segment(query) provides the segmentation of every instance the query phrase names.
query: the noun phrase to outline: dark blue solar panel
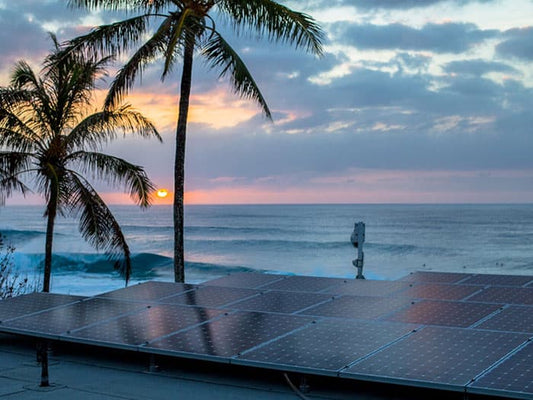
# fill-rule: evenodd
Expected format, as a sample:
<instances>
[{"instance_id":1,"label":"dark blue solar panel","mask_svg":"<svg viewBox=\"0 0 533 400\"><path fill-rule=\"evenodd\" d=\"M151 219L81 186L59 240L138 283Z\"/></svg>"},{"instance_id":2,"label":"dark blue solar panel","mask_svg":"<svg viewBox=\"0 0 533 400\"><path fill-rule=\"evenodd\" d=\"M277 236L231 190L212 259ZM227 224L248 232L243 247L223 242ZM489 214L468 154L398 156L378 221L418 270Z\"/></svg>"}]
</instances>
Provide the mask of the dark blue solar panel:
<instances>
[{"instance_id":1,"label":"dark blue solar panel","mask_svg":"<svg viewBox=\"0 0 533 400\"><path fill-rule=\"evenodd\" d=\"M462 283L467 284L488 285L501 286L522 286L526 285L530 282L533 282L533 276L508 275L486 274L481 274L475 275L462 282Z\"/></svg>"},{"instance_id":2,"label":"dark blue solar panel","mask_svg":"<svg viewBox=\"0 0 533 400\"><path fill-rule=\"evenodd\" d=\"M411 299L401 298L385 298L366 296L344 296L334 299L326 303L307 309L301 314L317 316L347 318L376 319L384 315L403 308L412 304Z\"/></svg>"},{"instance_id":3,"label":"dark blue solar panel","mask_svg":"<svg viewBox=\"0 0 533 400\"><path fill-rule=\"evenodd\" d=\"M258 365L267 364L279 366L289 366L295 369L307 368L319 371L328 372L338 371L356 360L370 353L412 331L417 326L413 325L383 322L330 319L326 319L310 325L304 329L296 331L277 340L242 355L235 363Z\"/></svg>"},{"instance_id":4,"label":"dark blue solar panel","mask_svg":"<svg viewBox=\"0 0 533 400\"><path fill-rule=\"evenodd\" d=\"M165 298L159 301L159 303L183 304L207 307L217 307L232 303L238 300L254 296L260 293L260 291L252 289L211 286L202 286L192 290L188 291L182 294Z\"/></svg>"},{"instance_id":5,"label":"dark blue solar panel","mask_svg":"<svg viewBox=\"0 0 533 400\"><path fill-rule=\"evenodd\" d=\"M533 307L529 306L510 306L493 316L476 327L477 328L484 329L526 333L533 334Z\"/></svg>"},{"instance_id":6,"label":"dark blue solar panel","mask_svg":"<svg viewBox=\"0 0 533 400\"><path fill-rule=\"evenodd\" d=\"M84 297L79 296L63 295L48 293L30 293L32 294L23 295L12 298L5 299L0 301L0 322L38 312L82 300Z\"/></svg>"},{"instance_id":7,"label":"dark blue solar panel","mask_svg":"<svg viewBox=\"0 0 533 400\"><path fill-rule=\"evenodd\" d=\"M329 300L333 297L329 296L331 295L305 292L268 291L257 296L229 305L228 308L250 311L259 311L283 313L289 314Z\"/></svg>"},{"instance_id":8,"label":"dark blue solar panel","mask_svg":"<svg viewBox=\"0 0 533 400\"><path fill-rule=\"evenodd\" d=\"M310 323L312 319L295 316L250 312L238 312L196 327L155 341L144 347L148 352L156 350L164 354L178 353L184 356L199 356L203 358L218 357L233 357L246 350L285 334Z\"/></svg>"},{"instance_id":9,"label":"dark blue solar panel","mask_svg":"<svg viewBox=\"0 0 533 400\"><path fill-rule=\"evenodd\" d=\"M458 389L464 387L475 377L527 340L527 335L509 333L438 327L427 327L416 332L362 361L357 363L345 371L340 375L356 378L377 379L384 381L405 383L407 381L430 387L443 387L452 386Z\"/></svg>"},{"instance_id":10,"label":"dark blue solar panel","mask_svg":"<svg viewBox=\"0 0 533 400\"><path fill-rule=\"evenodd\" d=\"M317 277L307 276L288 276L283 279L272 283L267 284L261 287L263 289L269 289L289 291L318 292L345 281L344 279L336 278Z\"/></svg>"},{"instance_id":11,"label":"dark blue solar panel","mask_svg":"<svg viewBox=\"0 0 533 400\"><path fill-rule=\"evenodd\" d=\"M175 332L190 326L205 322L224 313L223 311L207 309L199 307L188 307L176 305L159 305L146 308L138 312L117 318L85 328L71 332L70 337L82 339L87 342L100 342L125 345L138 345Z\"/></svg>"},{"instance_id":12,"label":"dark blue solar panel","mask_svg":"<svg viewBox=\"0 0 533 400\"><path fill-rule=\"evenodd\" d=\"M404 296L412 298L449 300L461 300L483 289L479 286L472 286L452 284L426 283L413 283L405 290L393 294L396 296Z\"/></svg>"},{"instance_id":13,"label":"dark blue solar panel","mask_svg":"<svg viewBox=\"0 0 533 400\"><path fill-rule=\"evenodd\" d=\"M433 271L417 271L410 274L401 279L407 281L424 283L422 282L443 283L456 283L465 279L473 275L470 274L460 273L431 272Z\"/></svg>"},{"instance_id":14,"label":"dark blue solar panel","mask_svg":"<svg viewBox=\"0 0 533 400\"><path fill-rule=\"evenodd\" d=\"M440 325L460 327L468 327L499 309L502 305L496 304L473 303L463 302L437 301L427 301L425 300L412 305L386 317L387 320L409 323L417 323L431 325Z\"/></svg>"},{"instance_id":15,"label":"dark blue solar panel","mask_svg":"<svg viewBox=\"0 0 533 400\"><path fill-rule=\"evenodd\" d=\"M490 287L468 299L472 301L488 302L526 305L533 305L533 288L525 287Z\"/></svg>"},{"instance_id":16,"label":"dark blue solar panel","mask_svg":"<svg viewBox=\"0 0 533 400\"><path fill-rule=\"evenodd\" d=\"M137 310L141 310L145 306L139 303L129 302L124 302L101 298L92 298L87 300L78 302L21 318L8 321L2 324L3 327L16 331L52 335L56 335L116 316Z\"/></svg>"},{"instance_id":17,"label":"dark blue solar panel","mask_svg":"<svg viewBox=\"0 0 533 400\"><path fill-rule=\"evenodd\" d=\"M385 297L396 293L405 289L409 288L411 284L409 282L401 281L368 280L364 279L354 280L347 280L334 286L330 287L322 292L338 295L342 294L362 296L374 296Z\"/></svg>"},{"instance_id":18,"label":"dark blue solar panel","mask_svg":"<svg viewBox=\"0 0 533 400\"><path fill-rule=\"evenodd\" d=\"M533 399L533 342L529 342L526 346L479 378L467 388L467 392L477 393L494 394L506 397L513 397L527 399Z\"/></svg>"},{"instance_id":19,"label":"dark blue solar panel","mask_svg":"<svg viewBox=\"0 0 533 400\"><path fill-rule=\"evenodd\" d=\"M227 286L229 287L256 288L261 286L284 278L284 275L279 275L265 274L248 272L239 273L233 274L216 279L208 281L203 283L203 285Z\"/></svg>"},{"instance_id":20,"label":"dark blue solar panel","mask_svg":"<svg viewBox=\"0 0 533 400\"><path fill-rule=\"evenodd\" d=\"M178 294L194 288L194 285L179 283L153 281L152 281L130 286L126 288L116 290L99 295L99 297L103 297L113 299L131 301L140 301L157 300L167 296Z\"/></svg>"}]
</instances>

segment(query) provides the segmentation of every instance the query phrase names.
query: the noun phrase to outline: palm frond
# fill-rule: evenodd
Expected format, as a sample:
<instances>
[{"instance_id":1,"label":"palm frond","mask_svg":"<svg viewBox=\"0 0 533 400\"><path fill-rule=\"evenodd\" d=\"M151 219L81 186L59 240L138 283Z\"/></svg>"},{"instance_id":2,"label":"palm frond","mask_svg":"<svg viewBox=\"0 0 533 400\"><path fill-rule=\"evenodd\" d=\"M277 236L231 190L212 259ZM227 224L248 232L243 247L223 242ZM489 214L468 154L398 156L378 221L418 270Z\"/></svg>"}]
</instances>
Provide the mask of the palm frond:
<instances>
[{"instance_id":1,"label":"palm frond","mask_svg":"<svg viewBox=\"0 0 533 400\"><path fill-rule=\"evenodd\" d=\"M19 175L20 175L28 171L31 165L31 154L19 152L0 152L0 205L5 205L5 199L11 196L13 192L18 191L24 195L31 190L19 179Z\"/></svg>"},{"instance_id":2,"label":"palm frond","mask_svg":"<svg viewBox=\"0 0 533 400\"><path fill-rule=\"evenodd\" d=\"M101 153L93 152L80 151L71 154L67 161L79 165L79 170L85 173L93 174L95 178L106 181L114 186L123 185L133 199L142 207L148 207L151 202L150 195L156 188L149 179L142 167L130 163L120 158Z\"/></svg>"},{"instance_id":3,"label":"palm frond","mask_svg":"<svg viewBox=\"0 0 533 400\"><path fill-rule=\"evenodd\" d=\"M168 7L169 4L175 5L176 1L168 0L68 0L67 3L69 7L92 9L106 9L112 11L124 11L128 12L135 11L142 11L157 12Z\"/></svg>"},{"instance_id":4,"label":"palm frond","mask_svg":"<svg viewBox=\"0 0 533 400\"><path fill-rule=\"evenodd\" d=\"M110 259L114 261L114 267L124 276L127 285L131 275L131 263L130 250L123 233L117 221L105 203L91 185L83 178L71 171L68 176L68 181L70 185L69 191L71 195L69 201L71 211L75 213L79 213L79 230L83 238L98 250L104 250Z\"/></svg>"},{"instance_id":5,"label":"palm frond","mask_svg":"<svg viewBox=\"0 0 533 400\"><path fill-rule=\"evenodd\" d=\"M105 101L105 108L107 109L115 107L121 101L123 97L132 87L138 74L140 75L145 65L153 61L159 53L164 52L165 40L172 25L172 18L165 18L154 35L135 52L117 74L110 88Z\"/></svg>"},{"instance_id":6,"label":"palm frond","mask_svg":"<svg viewBox=\"0 0 533 400\"><path fill-rule=\"evenodd\" d=\"M322 55L322 43L324 39L324 33L312 17L306 14L294 11L287 7L272 0L219 0L217 5L223 12L230 16L232 24L239 30L245 28L251 28L261 35L265 35L271 40L285 42L293 45L297 48L303 48L312 53L318 55Z\"/></svg>"},{"instance_id":7,"label":"palm frond","mask_svg":"<svg viewBox=\"0 0 533 400\"><path fill-rule=\"evenodd\" d=\"M271 113L266 102L255 81L244 63L233 48L228 44L218 32L215 32L202 51L208 61L211 68L221 68L220 77L229 75L231 84L235 92L242 97L254 100L260 105L266 117L272 119Z\"/></svg>"},{"instance_id":8,"label":"palm frond","mask_svg":"<svg viewBox=\"0 0 533 400\"><path fill-rule=\"evenodd\" d=\"M162 139L153 123L141 113L133 109L128 105L123 105L112 111L104 111L92 114L88 116L72 129L66 139L66 144L69 150L73 150L82 149L87 146L92 149L99 149L101 145L115 139L118 132L125 134L135 134L145 138L157 138L161 143Z\"/></svg>"},{"instance_id":9,"label":"palm frond","mask_svg":"<svg viewBox=\"0 0 533 400\"><path fill-rule=\"evenodd\" d=\"M90 56L113 55L119 55L130 50L136 44L142 39L148 28L149 21L153 16L150 14L143 14L124 20L110 24L97 27L87 34L78 37L66 43L65 49L65 53L76 52L92 55ZM106 6L108 9L113 6Z\"/></svg>"},{"instance_id":10,"label":"palm frond","mask_svg":"<svg viewBox=\"0 0 533 400\"><path fill-rule=\"evenodd\" d=\"M178 14L169 34L169 40L165 48L165 58L164 67L162 75L163 80L167 76L170 71L173 64L174 64L177 51L177 47L180 42L184 42L189 37L194 39L194 32L191 32L191 27L187 26L188 19L192 19L192 15L193 13L191 9L187 8L182 12ZM185 35L186 30L193 34L190 35Z\"/></svg>"}]
</instances>

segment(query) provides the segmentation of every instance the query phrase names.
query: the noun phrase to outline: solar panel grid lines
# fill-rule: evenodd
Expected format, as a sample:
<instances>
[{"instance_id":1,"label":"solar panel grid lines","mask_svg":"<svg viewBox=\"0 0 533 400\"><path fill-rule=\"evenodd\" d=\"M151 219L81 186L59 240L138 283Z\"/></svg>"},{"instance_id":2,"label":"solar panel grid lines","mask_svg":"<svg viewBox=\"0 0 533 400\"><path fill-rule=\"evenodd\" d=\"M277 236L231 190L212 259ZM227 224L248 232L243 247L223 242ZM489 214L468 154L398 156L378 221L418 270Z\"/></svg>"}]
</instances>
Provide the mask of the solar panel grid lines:
<instances>
[{"instance_id":1,"label":"solar panel grid lines","mask_svg":"<svg viewBox=\"0 0 533 400\"><path fill-rule=\"evenodd\" d=\"M422 300L383 318L387 320L409 323L417 323L429 325L437 325L467 328L501 308L503 304L494 304L433 300Z\"/></svg>"},{"instance_id":2,"label":"solar panel grid lines","mask_svg":"<svg viewBox=\"0 0 533 400\"><path fill-rule=\"evenodd\" d=\"M246 288L256 289L266 284L284 279L284 275L265 274L250 272L242 272L229 275L202 283L202 285L210 286L208 285L222 286Z\"/></svg>"},{"instance_id":3,"label":"solar panel grid lines","mask_svg":"<svg viewBox=\"0 0 533 400\"><path fill-rule=\"evenodd\" d=\"M259 295L260 291L255 289L239 288L234 288L222 286L199 286L194 289L180 294L169 296L159 300L158 303L175 304L182 304L209 307L224 307L238 301Z\"/></svg>"},{"instance_id":4,"label":"solar panel grid lines","mask_svg":"<svg viewBox=\"0 0 533 400\"><path fill-rule=\"evenodd\" d=\"M533 305L533 287L516 287L494 286L489 286L479 293L469 298L469 301L492 303L501 303L523 305Z\"/></svg>"},{"instance_id":5,"label":"solar panel grid lines","mask_svg":"<svg viewBox=\"0 0 533 400\"><path fill-rule=\"evenodd\" d=\"M102 298L89 298L84 300L40 312L9 321L3 324L3 329L7 328L12 332L17 332L37 336L45 336L51 338L56 338L73 330L88 326L145 309L147 304L119 301Z\"/></svg>"},{"instance_id":6,"label":"solar panel grid lines","mask_svg":"<svg viewBox=\"0 0 533 400\"><path fill-rule=\"evenodd\" d=\"M343 294L350 295L369 296L384 297L396 294L410 287L411 283L403 281L394 281L351 279L353 280L345 280L343 282L320 291L320 293L327 293L337 295L341 295Z\"/></svg>"},{"instance_id":7,"label":"solar panel grid lines","mask_svg":"<svg viewBox=\"0 0 533 400\"><path fill-rule=\"evenodd\" d=\"M283 279L267 283L259 287L261 289L266 289L290 291L315 292L327 292L327 289L341 283L346 282L346 279L325 277L303 276L294 275L292 276L287 276Z\"/></svg>"},{"instance_id":8,"label":"solar panel grid lines","mask_svg":"<svg viewBox=\"0 0 533 400\"><path fill-rule=\"evenodd\" d=\"M154 341L142 347L142 351L149 352L156 350L160 354L165 354L169 355L176 354L194 358L198 356L204 359L219 360L226 358L231 358L238 355L246 350L285 334L311 322L311 318L289 315L239 311L215 320Z\"/></svg>"},{"instance_id":9,"label":"solar panel grid lines","mask_svg":"<svg viewBox=\"0 0 533 400\"><path fill-rule=\"evenodd\" d=\"M498 395L508 398L533 399L533 342L529 340L506 357L486 370L467 386L467 393Z\"/></svg>"},{"instance_id":10,"label":"solar panel grid lines","mask_svg":"<svg viewBox=\"0 0 533 400\"><path fill-rule=\"evenodd\" d=\"M51 308L30 295L12 303L0 302L0 315L10 313L12 319L0 324L0 331L146 353L227 363L271 369L370 381L384 382L502 396L533 399L530 387L533 351L527 340L533 336L533 304L529 304L532 286L496 285L491 275L424 272L412 275L410 280L384 281L273 275L242 273L220 278L221 286L210 284L181 286L168 282L145 283L90 298L80 298L56 295L58 304ZM499 283L521 282L517 277L498 279ZM7 326L23 321L26 326Z\"/></svg>"},{"instance_id":11,"label":"solar panel grid lines","mask_svg":"<svg viewBox=\"0 0 533 400\"><path fill-rule=\"evenodd\" d=\"M486 321L494 317L502 312L505 308L509 307L509 305L502 305L502 307L498 308L498 309L482 318L473 324L468 327L471 328L476 328L478 327Z\"/></svg>"},{"instance_id":12,"label":"solar panel grid lines","mask_svg":"<svg viewBox=\"0 0 533 400\"><path fill-rule=\"evenodd\" d=\"M433 283L457 283L465 281L469 277L473 274L465 273L445 272L423 271L417 271L399 279L402 281L422 282Z\"/></svg>"},{"instance_id":13,"label":"solar panel grid lines","mask_svg":"<svg viewBox=\"0 0 533 400\"><path fill-rule=\"evenodd\" d=\"M163 298L185 292L189 290L194 289L196 285L181 283L154 281L149 281L104 293L97 296L100 297L126 301L139 301L143 302L150 301L156 301Z\"/></svg>"},{"instance_id":14,"label":"solar panel grid lines","mask_svg":"<svg viewBox=\"0 0 533 400\"><path fill-rule=\"evenodd\" d=\"M499 313L493 315L489 318L485 319L475 327L481 329L506 331L511 332L521 332L533 335L533 306L506 305Z\"/></svg>"},{"instance_id":15,"label":"solar panel grid lines","mask_svg":"<svg viewBox=\"0 0 533 400\"><path fill-rule=\"evenodd\" d=\"M369 296L355 296L343 295L343 296L332 298L332 300L316 306L311 307L298 314L304 315L330 317L364 319L377 319L392 312L400 310L413 304L413 300L406 298L398 298L388 297L384 298Z\"/></svg>"},{"instance_id":16,"label":"solar panel grid lines","mask_svg":"<svg viewBox=\"0 0 533 400\"><path fill-rule=\"evenodd\" d=\"M282 366L284 370L305 371L316 371L326 375L337 376L338 372L352 363L412 332L416 325L368 321L349 321L333 318L324 318L314 323L275 339L270 342L242 353L234 362L235 364L265 367L272 366Z\"/></svg>"},{"instance_id":17,"label":"solar panel grid lines","mask_svg":"<svg viewBox=\"0 0 533 400\"><path fill-rule=\"evenodd\" d=\"M184 329L208 322L223 314L224 310L216 310L199 307L190 307L178 305L163 304L148 307L135 313L125 315L70 332L69 337L78 340L95 340L109 344L119 345L125 347L131 346L135 347L175 333Z\"/></svg>"},{"instance_id":18,"label":"solar panel grid lines","mask_svg":"<svg viewBox=\"0 0 533 400\"><path fill-rule=\"evenodd\" d=\"M0 303L0 323L2 323L15 319L52 309L83 300L86 298L82 296L62 295L51 293L35 292L23 296L19 296L2 300Z\"/></svg>"},{"instance_id":19,"label":"solar panel grid lines","mask_svg":"<svg viewBox=\"0 0 533 400\"><path fill-rule=\"evenodd\" d=\"M294 292L272 290L263 292L259 295L251 298L233 303L230 308L239 310L254 311L270 312L290 314L305 310L312 306L318 305L331 300L332 296L327 294L321 294L309 292Z\"/></svg>"},{"instance_id":20,"label":"solar panel grid lines","mask_svg":"<svg viewBox=\"0 0 533 400\"><path fill-rule=\"evenodd\" d=\"M484 331L447 327L440 327L428 326L416 331L373 355L356 363L346 370L341 372L339 376L357 379L379 380L383 382L404 384L408 381L411 385L438 388L444 388L451 390L464 391L466 385L470 383L472 379L500 360L527 340L527 336L513 333Z\"/></svg>"},{"instance_id":21,"label":"solar panel grid lines","mask_svg":"<svg viewBox=\"0 0 533 400\"><path fill-rule=\"evenodd\" d=\"M451 300L463 300L482 290L481 286L438 283L411 283L407 289L396 292L392 295L397 296L402 296L411 298L426 299Z\"/></svg>"},{"instance_id":22,"label":"solar panel grid lines","mask_svg":"<svg viewBox=\"0 0 533 400\"><path fill-rule=\"evenodd\" d=\"M533 276L515 275L508 275L486 274L477 274L470 277L461 283L468 284L484 285L499 286L508 286L525 287L529 284L533 282Z\"/></svg>"}]
</instances>

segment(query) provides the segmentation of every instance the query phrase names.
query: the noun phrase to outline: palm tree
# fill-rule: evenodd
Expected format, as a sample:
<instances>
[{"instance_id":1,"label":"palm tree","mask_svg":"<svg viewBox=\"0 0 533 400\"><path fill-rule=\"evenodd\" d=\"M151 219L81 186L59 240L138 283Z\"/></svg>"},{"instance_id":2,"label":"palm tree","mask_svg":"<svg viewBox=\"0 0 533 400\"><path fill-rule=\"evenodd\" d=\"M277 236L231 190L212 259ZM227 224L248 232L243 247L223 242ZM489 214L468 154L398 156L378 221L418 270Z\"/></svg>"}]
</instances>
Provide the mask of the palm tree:
<instances>
[{"instance_id":1,"label":"palm tree","mask_svg":"<svg viewBox=\"0 0 533 400\"><path fill-rule=\"evenodd\" d=\"M181 80L178 119L176 133L176 148L174 172L174 273L176 282L184 282L183 222L184 175L186 132L192 76L192 68L195 51L206 59L209 66L220 70L220 77L229 76L234 93L258 103L267 118L271 120L271 113L264 98L244 62L216 28L215 17L231 22L237 34L248 29L275 41L285 42L318 55L322 53L322 31L312 18L305 14L294 11L272 0L67 0L70 6L92 9L126 10L131 16L125 20L98 27L86 35L78 37L70 42L71 48L114 54L133 51L129 59L116 76L106 100L106 107L113 107L131 87L146 65L161 56L164 60L162 79L166 78L177 60L183 61ZM150 30L155 23L155 31Z\"/></svg>"},{"instance_id":2,"label":"palm tree","mask_svg":"<svg viewBox=\"0 0 533 400\"><path fill-rule=\"evenodd\" d=\"M117 157L100 153L102 145L116 138L118 132L139 134L143 137L160 137L153 124L141 114L124 105L89 114L87 110L98 78L103 75L110 58L97 59L79 54L64 56L56 38L51 34L55 49L46 59L40 75L36 74L26 62L18 61L11 77L11 86L0 88L0 177L0 203L16 191L25 194L31 190L30 185L45 198L46 204L45 216L47 220L43 285L43 292L50 291L54 223L57 215L74 215L79 218L79 230L84 238L98 249L103 249L115 262L115 267L124 273L127 285L131 270L130 251L120 226L104 202L85 175L124 187L141 207L148 207L153 186L142 168Z\"/></svg>"}]
</instances>

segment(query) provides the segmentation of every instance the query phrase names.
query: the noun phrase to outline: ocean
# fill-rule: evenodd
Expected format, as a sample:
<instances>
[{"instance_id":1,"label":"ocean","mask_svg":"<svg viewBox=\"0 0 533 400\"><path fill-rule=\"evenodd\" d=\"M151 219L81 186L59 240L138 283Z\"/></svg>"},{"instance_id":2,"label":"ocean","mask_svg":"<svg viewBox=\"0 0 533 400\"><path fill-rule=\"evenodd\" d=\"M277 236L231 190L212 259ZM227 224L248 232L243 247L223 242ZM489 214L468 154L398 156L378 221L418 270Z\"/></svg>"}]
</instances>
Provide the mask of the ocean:
<instances>
[{"instance_id":1,"label":"ocean","mask_svg":"<svg viewBox=\"0 0 533 400\"><path fill-rule=\"evenodd\" d=\"M353 278L357 272L351 264L357 252L349 241L355 222L362 221L366 223L366 231L364 276L371 279L396 279L417 270L484 273L533 274L533 204L525 205L240 205L186 206L185 237L186 281L197 283L237 271L250 271ZM125 282L114 270L104 254L100 254L83 241L77 230L77 220L59 218L56 225L52 279L52 292L89 295L123 287ZM173 281L172 252L172 210L170 206L155 206L145 211L133 206L113 206L112 210L122 227L133 255L133 273L131 284L147 280ZM42 271L45 231L42 206L7 206L0 208L0 231L15 248L13 260L16 271L31 278Z\"/></svg>"}]
</instances>

